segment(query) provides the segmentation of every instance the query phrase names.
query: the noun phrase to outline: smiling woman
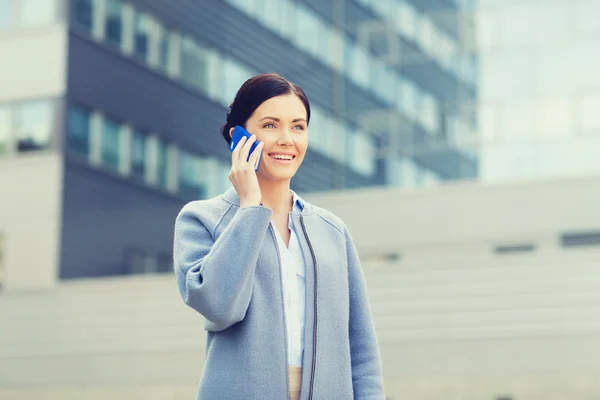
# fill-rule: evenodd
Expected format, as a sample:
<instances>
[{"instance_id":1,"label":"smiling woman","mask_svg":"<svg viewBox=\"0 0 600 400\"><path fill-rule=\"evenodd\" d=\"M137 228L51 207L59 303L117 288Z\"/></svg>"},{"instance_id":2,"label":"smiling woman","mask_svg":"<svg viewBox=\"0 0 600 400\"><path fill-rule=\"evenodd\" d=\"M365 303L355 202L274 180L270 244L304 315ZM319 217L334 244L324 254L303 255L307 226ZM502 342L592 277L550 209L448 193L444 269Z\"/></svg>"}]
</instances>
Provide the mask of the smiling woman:
<instances>
[{"instance_id":1,"label":"smiling woman","mask_svg":"<svg viewBox=\"0 0 600 400\"><path fill-rule=\"evenodd\" d=\"M262 74L246 81L236 95L220 133L229 144L235 126L242 126L253 135L238 142L232 153L230 179L234 186L218 197L186 204L175 220L174 251L174 267L180 292L185 303L203 315L208 334L205 364L197 398L292 399L384 399L381 360L361 265L349 231L339 218L326 210L306 202L290 189L290 183L303 161L308 147L310 107L307 97L300 87L275 74ZM251 146L257 140L261 143L250 153ZM261 161L257 172L255 166L259 156Z\"/></svg>"}]
</instances>

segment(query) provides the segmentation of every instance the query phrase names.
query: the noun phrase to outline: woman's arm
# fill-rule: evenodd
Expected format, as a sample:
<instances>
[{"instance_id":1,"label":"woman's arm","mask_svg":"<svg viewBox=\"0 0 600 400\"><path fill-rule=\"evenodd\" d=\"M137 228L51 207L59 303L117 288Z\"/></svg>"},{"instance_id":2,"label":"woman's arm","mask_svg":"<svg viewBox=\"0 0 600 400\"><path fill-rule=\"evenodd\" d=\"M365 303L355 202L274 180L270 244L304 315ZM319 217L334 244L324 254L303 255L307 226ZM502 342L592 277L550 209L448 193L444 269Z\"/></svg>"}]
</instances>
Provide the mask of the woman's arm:
<instances>
[{"instance_id":1,"label":"woman's arm","mask_svg":"<svg viewBox=\"0 0 600 400\"><path fill-rule=\"evenodd\" d=\"M272 212L269 208L258 206L240 208L216 241L201 221L202 205L199 201L185 205L176 218L174 236L174 267L181 296L187 304L203 315L208 320L207 329L211 331L223 330L244 319L250 301L254 276L258 255L268 228Z\"/></svg>"},{"instance_id":2,"label":"woman's arm","mask_svg":"<svg viewBox=\"0 0 600 400\"><path fill-rule=\"evenodd\" d=\"M384 400L385 398L380 352L372 317L365 279L358 255L349 231L345 227L346 245L348 262L350 306L349 323L349 330L354 398L356 400Z\"/></svg>"}]
</instances>

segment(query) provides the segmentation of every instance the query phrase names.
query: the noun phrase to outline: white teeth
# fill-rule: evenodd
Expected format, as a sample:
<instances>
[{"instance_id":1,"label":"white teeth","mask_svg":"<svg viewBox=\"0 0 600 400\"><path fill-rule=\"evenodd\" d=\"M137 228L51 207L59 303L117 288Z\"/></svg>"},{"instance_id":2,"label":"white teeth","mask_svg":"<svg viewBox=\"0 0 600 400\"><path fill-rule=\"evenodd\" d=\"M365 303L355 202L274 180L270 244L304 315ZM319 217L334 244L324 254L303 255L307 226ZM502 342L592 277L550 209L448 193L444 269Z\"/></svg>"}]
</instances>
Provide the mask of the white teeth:
<instances>
[{"instance_id":1,"label":"white teeth","mask_svg":"<svg viewBox=\"0 0 600 400\"><path fill-rule=\"evenodd\" d=\"M276 159L285 160L292 160L293 156L287 155L272 155L272 158Z\"/></svg>"}]
</instances>

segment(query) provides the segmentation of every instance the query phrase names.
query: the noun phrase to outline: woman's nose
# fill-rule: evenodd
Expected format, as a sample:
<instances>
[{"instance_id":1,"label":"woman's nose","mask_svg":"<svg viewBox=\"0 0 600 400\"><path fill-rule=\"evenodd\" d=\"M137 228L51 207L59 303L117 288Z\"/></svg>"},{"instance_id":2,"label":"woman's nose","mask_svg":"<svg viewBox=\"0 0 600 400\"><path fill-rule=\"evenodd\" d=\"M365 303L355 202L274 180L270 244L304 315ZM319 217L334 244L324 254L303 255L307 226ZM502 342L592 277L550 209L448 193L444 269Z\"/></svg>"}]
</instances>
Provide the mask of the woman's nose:
<instances>
[{"instance_id":1,"label":"woman's nose","mask_svg":"<svg viewBox=\"0 0 600 400\"><path fill-rule=\"evenodd\" d=\"M292 136L290 131L288 129L284 129L280 131L279 138L278 142L281 144L293 144Z\"/></svg>"}]
</instances>

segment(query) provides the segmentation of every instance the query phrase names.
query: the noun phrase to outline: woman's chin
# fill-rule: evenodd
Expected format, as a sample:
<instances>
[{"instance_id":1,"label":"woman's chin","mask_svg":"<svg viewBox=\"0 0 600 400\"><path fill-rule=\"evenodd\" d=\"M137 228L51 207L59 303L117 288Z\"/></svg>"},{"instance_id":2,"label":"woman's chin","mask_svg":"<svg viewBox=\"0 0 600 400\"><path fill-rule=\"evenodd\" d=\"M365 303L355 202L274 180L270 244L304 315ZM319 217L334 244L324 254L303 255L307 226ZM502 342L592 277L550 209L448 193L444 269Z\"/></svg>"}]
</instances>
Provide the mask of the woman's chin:
<instances>
[{"instance_id":1,"label":"woman's chin","mask_svg":"<svg viewBox=\"0 0 600 400\"><path fill-rule=\"evenodd\" d=\"M290 168L288 169L271 169L264 171L260 171L260 176L266 179L273 181L288 181L292 179L295 174L297 170Z\"/></svg>"}]
</instances>

